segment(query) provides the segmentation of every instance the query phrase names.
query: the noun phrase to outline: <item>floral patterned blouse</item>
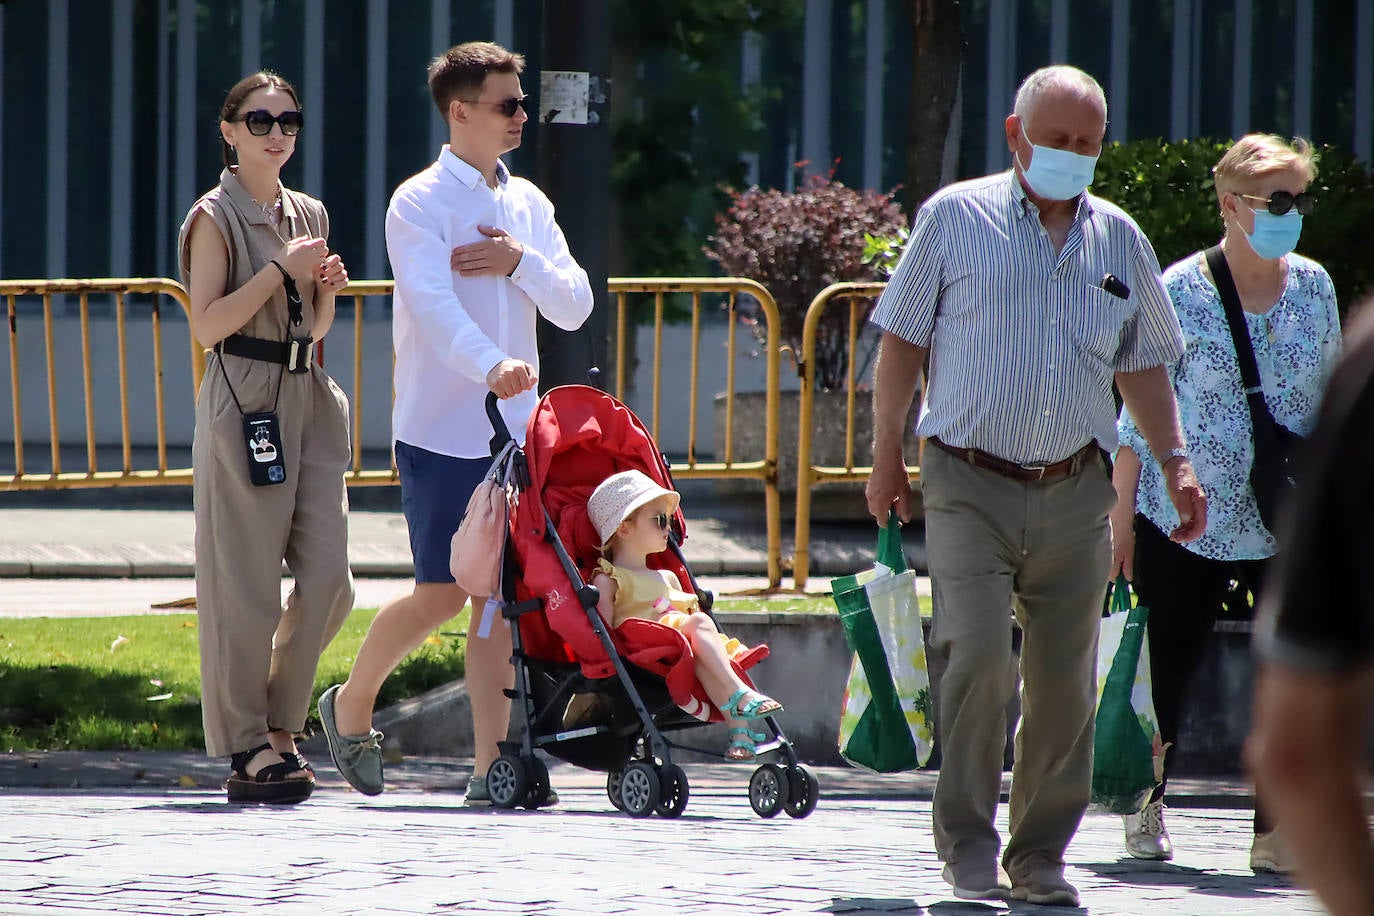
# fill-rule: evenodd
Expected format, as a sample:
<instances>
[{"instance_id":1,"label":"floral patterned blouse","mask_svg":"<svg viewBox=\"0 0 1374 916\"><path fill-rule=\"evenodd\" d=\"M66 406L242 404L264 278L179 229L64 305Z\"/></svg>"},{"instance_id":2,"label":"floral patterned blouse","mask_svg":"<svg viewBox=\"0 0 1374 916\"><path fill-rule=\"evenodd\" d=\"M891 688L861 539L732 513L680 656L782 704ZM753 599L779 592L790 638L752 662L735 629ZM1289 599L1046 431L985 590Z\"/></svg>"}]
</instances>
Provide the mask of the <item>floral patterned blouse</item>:
<instances>
[{"instance_id":1,"label":"floral patterned blouse","mask_svg":"<svg viewBox=\"0 0 1374 916\"><path fill-rule=\"evenodd\" d=\"M1172 265L1163 276L1185 337L1185 353L1168 368L1192 462L1208 500L1207 529L1201 537L1182 546L1202 557L1224 561L1268 558L1276 552L1276 542L1260 519L1249 477L1253 456L1251 423L1230 331L1218 291L1203 274L1200 252ZM1264 314L1244 313L1267 406L1277 421L1296 433L1307 435L1315 424L1321 393L1340 352L1341 330L1332 280L1321 265L1298 254L1288 254L1288 279L1279 300ZM1178 525L1178 516L1166 492L1163 474L1129 412L1124 410L1118 424L1121 446L1132 448L1141 459L1142 467L1136 509L1166 534Z\"/></svg>"}]
</instances>

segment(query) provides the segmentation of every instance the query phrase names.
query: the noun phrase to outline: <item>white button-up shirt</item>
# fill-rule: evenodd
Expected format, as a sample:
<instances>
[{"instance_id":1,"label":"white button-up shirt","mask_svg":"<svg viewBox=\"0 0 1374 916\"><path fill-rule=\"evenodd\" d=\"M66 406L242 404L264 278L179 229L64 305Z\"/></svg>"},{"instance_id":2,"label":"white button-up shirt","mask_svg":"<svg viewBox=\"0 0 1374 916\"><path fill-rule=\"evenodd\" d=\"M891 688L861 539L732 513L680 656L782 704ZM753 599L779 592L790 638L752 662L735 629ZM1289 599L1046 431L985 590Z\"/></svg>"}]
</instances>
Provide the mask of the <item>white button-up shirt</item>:
<instances>
[{"instance_id":1,"label":"white button-up shirt","mask_svg":"<svg viewBox=\"0 0 1374 916\"><path fill-rule=\"evenodd\" d=\"M393 438L444 455L465 458L487 458L492 429L484 408L487 373L503 359L521 359L538 368L536 321L538 313L563 330L576 330L591 313L594 301L587 274L573 258L554 218L553 204L531 181L514 176L499 162L497 188L490 188L478 170L454 155L446 144L435 164L401 184L393 195L386 215L385 236L394 279L393 334L395 357ZM453 248L484 239L478 225L502 228L523 245L524 253L512 276L462 276L449 265ZM501 402L501 412L512 435L523 444L526 423L538 399L533 389Z\"/></svg>"}]
</instances>

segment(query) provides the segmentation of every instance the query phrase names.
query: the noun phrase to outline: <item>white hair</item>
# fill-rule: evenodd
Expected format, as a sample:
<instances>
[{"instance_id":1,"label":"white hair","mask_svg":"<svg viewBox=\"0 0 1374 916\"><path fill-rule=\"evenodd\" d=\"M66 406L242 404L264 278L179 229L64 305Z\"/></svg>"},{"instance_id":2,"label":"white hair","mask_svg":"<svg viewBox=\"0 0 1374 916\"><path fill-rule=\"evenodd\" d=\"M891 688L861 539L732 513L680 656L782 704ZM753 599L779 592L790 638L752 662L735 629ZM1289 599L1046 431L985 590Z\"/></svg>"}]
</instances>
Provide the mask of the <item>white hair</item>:
<instances>
[{"instance_id":1,"label":"white hair","mask_svg":"<svg viewBox=\"0 0 1374 916\"><path fill-rule=\"evenodd\" d=\"M1058 90L1090 99L1100 106L1105 122L1107 109L1105 94L1101 86L1092 76L1080 69L1067 65L1053 65L1038 69L1028 75L1020 85L1015 96L1013 113L1024 122L1029 122L1029 114L1046 94Z\"/></svg>"}]
</instances>

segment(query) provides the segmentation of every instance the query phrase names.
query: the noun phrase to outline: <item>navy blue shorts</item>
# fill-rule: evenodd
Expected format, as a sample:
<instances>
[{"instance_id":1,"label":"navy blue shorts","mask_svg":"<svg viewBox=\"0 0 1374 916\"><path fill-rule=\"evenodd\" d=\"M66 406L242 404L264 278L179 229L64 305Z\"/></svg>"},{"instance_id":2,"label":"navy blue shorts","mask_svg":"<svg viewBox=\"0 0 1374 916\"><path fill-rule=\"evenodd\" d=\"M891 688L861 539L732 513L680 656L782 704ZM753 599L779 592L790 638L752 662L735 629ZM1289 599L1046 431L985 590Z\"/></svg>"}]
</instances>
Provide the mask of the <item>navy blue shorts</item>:
<instances>
[{"instance_id":1,"label":"navy blue shorts","mask_svg":"<svg viewBox=\"0 0 1374 916\"><path fill-rule=\"evenodd\" d=\"M463 518L470 497L491 466L491 458L470 459L446 456L396 440L395 455L400 480L403 512L407 523L417 583L454 583L450 568L451 541Z\"/></svg>"}]
</instances>

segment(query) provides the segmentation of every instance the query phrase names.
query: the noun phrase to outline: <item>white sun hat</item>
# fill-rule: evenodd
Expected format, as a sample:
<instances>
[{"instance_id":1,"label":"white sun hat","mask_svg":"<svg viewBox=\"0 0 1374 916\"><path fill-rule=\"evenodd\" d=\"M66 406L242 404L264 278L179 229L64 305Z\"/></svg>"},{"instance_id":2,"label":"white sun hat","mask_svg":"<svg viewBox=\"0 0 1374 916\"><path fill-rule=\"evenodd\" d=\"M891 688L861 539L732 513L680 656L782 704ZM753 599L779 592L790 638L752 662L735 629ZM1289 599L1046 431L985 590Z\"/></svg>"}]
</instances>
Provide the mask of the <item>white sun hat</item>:
<instances>
[{"instance_id":1,"label":"white sun hat","mask_svg":"<svg viewBox=\"0 0 1374 916\"><path fill-rule=\"evenodd\" d=\"M668 512L675 511L680 501L680 496L676 491L665 489L639 470L629 470L614 474L602 482L591 494L588 504L588 515L604 547L622 523L637 509L660 498L667 497L671 502Z\"/></svg>"}]
</instances>

